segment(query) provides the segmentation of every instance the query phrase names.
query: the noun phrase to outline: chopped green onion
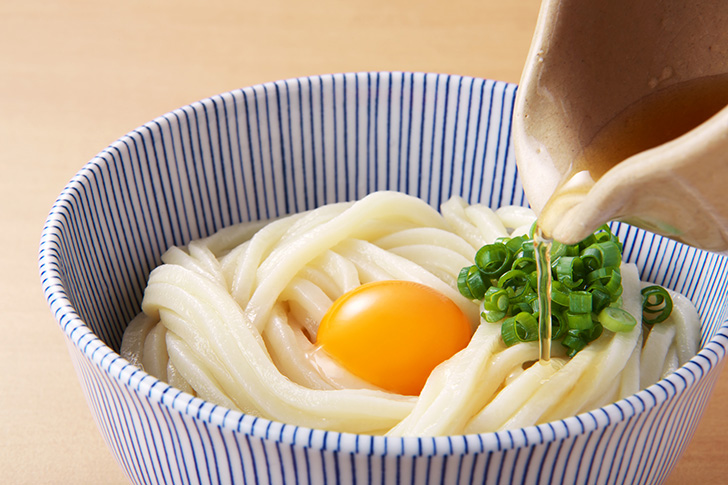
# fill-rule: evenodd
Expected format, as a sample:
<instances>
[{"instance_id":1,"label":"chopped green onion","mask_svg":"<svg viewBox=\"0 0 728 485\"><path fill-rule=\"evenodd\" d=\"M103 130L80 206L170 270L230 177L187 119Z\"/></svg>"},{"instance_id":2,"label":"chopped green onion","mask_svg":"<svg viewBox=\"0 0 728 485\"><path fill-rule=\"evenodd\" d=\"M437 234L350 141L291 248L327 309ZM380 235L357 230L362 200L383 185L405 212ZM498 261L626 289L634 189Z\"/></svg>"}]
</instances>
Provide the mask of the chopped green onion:
<instances>
[{"instance_id":1,"label":"chopped green onion","mask_svg":"<svg viewBox=\"0 0 728 485\"><path fill-rule=\"evenodd\" d=\"M587 290L592 296L592 312L597 313L597 314L612 303L611 296L604 286L599 284L595 284L590 286Z\"/></svg>"},{"instance_id":2,"label":"chopped green onion","mask_svg":"<svg viewBox=\"0 0 728 485\"><path fill-rule=\"evenodd\" d=\"M536 291L530 290L524 298L525 303L529 304L530 308L529 312L537 316L539 312L539 304L538 295Z\"/></svg>"},{"instance_id":3,"label":"chopped green onion","mask_svg":"<svg viewBox=\"0 0 728 485\"><path fill-rule=\"evenodd\" d=\"M581 336L578 331L569 330L563 338L562 341L562 345L568 349L567 356L572 357L577 353L583 349L587 345L587 341L583 338Z\"/></svg>"},{"instance_id":4,"label":"chopped green onion","mask_svg":"<svg viewBox=\"0 0 728 485\"><path fill-rule=\"evenodd\" d=\"M507 289L512 300L518 301L522 300L531 289L529 281L525 272L516 269L508 271L499 278L497 283L497 287Z\"/></svg>"},{"instance_id":5,"label":"chopped green onion","mask_svg":"<svg viewBox=\"0 0 728 485\"><path fill-rule=\"evenodd\" d=\"M490 286L483 296L483 305L487 310L502 311L506 311L509 303L509 299L507 291L496 286Z\"/></svg>"},{"instance_id":6,"label":"chopped green onion","mask_svg":"<svg viewBox=\"0 0 728 485\"><path fill-rule=\"evenodd\" d=\"M610 279L615 268L609 267L601 267L589 272L586 276L586 283L589 284L596 282L598 282L602 284L606 284Z\"/></svg>"},{"instance_id":7,"label":"chopped green onion","mask_svg":"<svg viewBox=\"0 0 728 485\"><path fill-rule=\"evenodd\" d=\"M519 236L511 238L505 238L508 240L503 243L511 254L517 254L521 249L523 245L524 237Z\"/></svg>"},{"instance_id":8,"label":"chopped green onion","mask_svg":"<svg viewBox=\"0 0 728 485\"><path fill-rule=\"evenodd\" d=\"M550 253L551 261L555 261L559 258L566 255L567 251L570 246L560 243L557 241L553 241L552 244Z\"/></svg>"},{"instance_id":9,"label":"chopped green onion","mask_svg":"<svg viewBox=\"0 0 728 485\"><path fill-rule=\"evenodd\" d=\"M568 330L568 325L565 318L561 312L552 312L552 340L559 340L565 335Z\"/></svg>"},{"instance_id":10,"label":"chopped green onion","mask_svg":"<svg viewBox=\"0 0 728 485\"><path fill-rule=\"evenodd\" d=\"M583 280L583 264L581 258L577 256L562 256L552 264L557 280L561 282L571 289L574 289L581 285Z\"/></svg>"},{"instance_id":11,"label":"chopped green onion","mask_svg":"<svg viewBox=\"0 0 728 485\"><path fill-rule=\"evenodd\" d=\"M521 256L513 261L512 268L520 270L526 273L532 273L536 271L536 262L533 257Z\"/></svg>"},{"instance_id":12,"label":"chopped green onion","mask_svg":"<svg viewBox=\"0 0 728 485\"><path fill-rule=\"evenodd\" d=\"M585 249L597 243L597 239L595 235L593 234L592 234L588 236L578 244L578 248L584 253Z\"/></svg>"},{"instance_id":13,"label":"chopped green onion","mask_svg":"<svg viewBox=\"0 0 728 485\"><path fill-rule=\"evenodd\" d=\"M483 298L487 287L477 266L473 265L462 269L458 276L458 288L461 294L467 298L478 300Z\"/></svg>"},{"instance_id":14,"label":"chopped green onion","mask_svg":"<svg viewBox=\"0 0 728 485\"><path fill-rule=\"evenodd\" d=\"M590 313L574 313L570 311L565 311L563 315L569 328L574 329L582 330L587 329L593 326L593 321Z\"/></svg>"},{"instance_id":15,"label":"chopped green onion","mask_svg":"<svg viewBox=\"0 0 728 485\"><path fill-rule=\"evenodd\" d=\"M622 250L622 244L619 240L616 235L611 232L611 230L607 224L603 224L594 234L596 242L601 242L610 241L615 242L618 246L621 253Z\"/></svg>"},{"instance_id":16,"label":"chopped green onion","mask_svg":"<svg viewBox=\"0 0 728 485\"><path fill-rule=\"evenodd\" d=\"M604 328L614 332L626 332L631 330L637 323L636 319L628 312L623 309L615 307L606 307L599 313L597 318Z\"/></svg>"},{"instance_id":17,"label":"chopped green onion","mask_svg":"<svg viewBox=\"0 0 728 485\"><path fill-rule=\"evenodd\" d=\"M486 310L481 313L481 315L485 320L485 321L489 323L495 323L502 320L506 316L507 312L503 311L491 310Z\"/></svg>"},{"instance_id":18,"label":"chopped green onion","mask_svg":"<svg viewBox=\"0 0 728 485\"><path fill-rule=\"evenodd\" d=\"M504 244L500 243L495 243L481 247L476 254L475 263L478 268L485 278L498 278L509 269L510 257L510 253Z\"/></svg>"},{"instance_id":19,"label":"chopped green onion","mask_svg":"<svg viewBox=\"0 0 728 485\"><path fill-rule=\"evenodd\" d=\"M536 341L538 338L538 323L536 319L532 314L526 312L522 312L505 320L501 326L501 335L504 342L508 347L520 342Z\"/></svg>"},{"instance_id":20,"label":"chopped green onion","mask_svg":"<svg viewBox=\"0 0 728 485\"><path fill-rule=\"evenodd\" d=\"M654 285L643 288L641 292L643 297L643 322L648 325L651 325L662 322L668 318L672 311L673 304L672 299L666 289L659 286Z\"/></svg>"},{"instance_id":21,"label":"chopped green onion","mask_svg":"<svg viewBox=\"0 0 728 485\"><path fill-rule=\"evenodd\" d=\"M602 267L587 274L585 280L588 285L591 285L597 283L603 286L605 290L609 294L612 301L616 301L616 297L620 296L622 292L621 277L621 270L617 267Z\"/></svg>"},{"instance_id":22,"label":"chopped green onion","mask_svg":"<svg viewBox=\"0 0 728 485\"><path fill-rule=\"evenodd\" d=\"M582 258L586 267L593 270L602 267L618 267L621 261L621 255L619 246L613 241L609 240L589 245L582 253Z\"/></svg>"},{"instance_id":23,"label":"chopped green onion","mask_svg":"<svg viewBox=\"0 0 728 485\"><path fill-rule=\"evenodd\" d=\"M579 245L567 245L565 246L564 255L567 256L580 256L580 249Z\"/></svg>"},{"instance_id":24,"label":"chopped green onion","mask_svg":"<svg viewBox=\"0 0 728 485\"><path fill-rule=\"evenodd\" d=\"M464 267L460 270L457 281L458 291L465 297L472 300L477 299L472 293L469 288L467 284L467 278L471 267Z\"/></svg>"},{"instance_id":25,"label":"chopped green onion","mask_svg":"<svg viewBox=\"0 0 728 485\"><path fill-rule=\"evenodd\" d=\"M562 282L556 281L552 281L551 296L552 302L553 302L565 307L569 307L570 302L569 299L569 289L564 286Z\"/></svg>"},{"instance_id":26,"label":"chopped green onion","mask_svg":"<svg viewBox=\"0 0 728 485\"><path fill-rule=\"evenodd\" d=\"M595 245L593 245L588 247L582 252L581 256L584 267L589 271L594 271L602 266L602 259L601 254L598 250Z\"/></svg>"},{"instance_id":27,"label":"chopped green onion","mask_svg":"<svg viewBox=\"0 0 728 485\"><path fill-rule=\"evenodd\" d=\"M482 315L485 320L490 323L498 322L504 318L509 305L509 297L507 291L492 285L485 293L483 300L483 310Z\"/></svg>"},{"instance_id":28,"label":"chopped green onion","mask_svg":"<svg viewBox=\"0 0 728 485\"><path fill-rule=\"evenodd\" d=\"M573 291L568 295L569 301L569 312L574 313L590 314L592 311L592 294L586 291Z\"/></svg>"},{"instance_id":29,"label":"chopped green onion","mask_svg":"<svg viewBox=\"0 0 728 485\"><path fill-rule=\"evenodd\" d=\"M622 279L620 269L622 244L607 224L578 244L570 245L554 242L551 247L551 263L552 340L561 341L571 357L601 335L603 328L613 331L627 331L635 326L631 322L632 316L621 309ZM477 251L473 265L462 269L457 278L458 289L467 299L482 300L482 318L489 323L500 322L502 338L507 345L538 339L538 325L539 307L536 291L538 284L533 236L537 226L534 222L527 236L503 237ZM663 321L672 310L672 301L666 291L658 286L643 289L643 321L649 325Z\"/></svg>"},{"instance_id":30,"label":"chopped green onion","mask_svg":"<svg viewBox=\"0 0 728 485\"><path fill-rule=\"evenodd\" d=\"M562 340L562 345L568 349L567 356L572 357L586 346L590 342L594 341L601 336L603 328L601 324L598 323L587 329L569 329Z\"/></svg>"},{"instance_id":31,"label":"chopped green onion","mask_svg":"<svg viewBox=\"0 0 728 485\"><path fill-rule=\"evenodd\" d=\"M618 244L611 240L607 241L601 242L594 245L601 254L602 258L601 263L602 266L611 267L619 267L621 260L621 250Z\"/></svg>"},{"instance_id":32,"label":"chopped green onion","mask_svg":"<svg viewBox=\"0 0 728 485\"><path fill-rule=\"evenodd\" d=\"M525 240L522 244L520 254L521 252L521 257L525 257L535 259L535 250L532 239L528 239L530 240Z\"/></svg>"},{"instance_id":33,"label":"chopped green onion","mask_svg":"<svg viewBox=\"0 0 728 485\"><path fill-rule=\"evenodd\" d=\"M593 341L600 337L603 331L603 326L597 322L593 326L581 332L587 342Z\"/></svg>"},{"instance_id":34,"label":"chopped green onion","mask_svg":"<svg viewBox=\"0 0 728 485\"><path fill-rule=\"evenodd\" d=\"M622 282L621 271L617 266L612 270L609 281L605 285L605 289L609 292L612 297L613 301L622 294L623 288L621 282Z\"/></svg>"},{"instance_id":35,"label":"chopped green onion","mask_svg":"<svg viewBox=\"0 0 728 485\"><path fill-rule=\"evenodd\" d=\"M531 313L533 310L532 306L528 302L524 301L517 301L510 306L507 313L511 315L515 315L522 312Z\"/></svg>"}]
</instances>

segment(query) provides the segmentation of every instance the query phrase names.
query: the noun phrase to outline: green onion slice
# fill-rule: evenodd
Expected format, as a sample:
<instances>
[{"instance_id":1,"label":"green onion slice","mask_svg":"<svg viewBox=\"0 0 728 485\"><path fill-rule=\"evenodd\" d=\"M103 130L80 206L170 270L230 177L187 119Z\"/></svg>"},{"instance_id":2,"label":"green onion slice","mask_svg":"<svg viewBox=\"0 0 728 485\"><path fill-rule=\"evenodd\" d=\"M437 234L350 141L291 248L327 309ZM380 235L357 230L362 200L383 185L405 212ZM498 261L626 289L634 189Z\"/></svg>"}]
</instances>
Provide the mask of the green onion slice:
<instances>
[{"instance_id":1,"label":"green onion slice","mask_svg":"<svg viewBox=\"0 0 728 485\"><path fill-rule=\"evenodd\" d=\"M604 286L600 284L594 284L587 288L587 290L592 296L592 312L597 313L597 314L612 303L612 299L611 296Z\"/></svg>"},{"instance_id":2,"label":"green onion slice","mask_svg":"<svg viewBox=\"0 0 728 485\"><path fill-rule=\"evenodd\" d=\"M472 300L477 298L472 294L467 284L467 278L471 267L464 267L460 270L457 281L458 291L465 297Z\"/></svg>"},{"instance_id":3,"label":"green onion slice","mask_svg":"<svg viewBox=\"0 0 728 485\"><path fill-rule=\"evenodd\" d=\"M567 356L572 357L586 346L588 342L582 337L578 331L573 330L569 330L563 338L562 341L562 345L567 348Z\"/></svg>"},{"instance_id":4,"label":"green onion slice","mask_svg":"<svg viewBox=\"0 0 728 485\"><path fill-rule=\"evenodd\" d=\"M568 325L565 318L561 312L552 312L552 340L559 340L565 335L568 330Z\"/></svg>"},{"instance_id":5,"label":"green onion slice","mask_svg":"<svg viewBox=\"0 0 728 485\"><path fill-rule=\"evenodd\" d=\"M514 317L507 318L501 325L501 335L505 344L511 346L517 343L522 342L536 341L538 338L538 322L532 314L525 312L520 312Z\"/></svg>"},{"instance_id":6,"label":"green onion slice","mask_svg":"<svg viewBox=\"0 0 728 485\"><path fill-rule=\"evenodd\" d=\"M672 311L673 304L672 299L666 289L659 286L654 285L643 288L641 292L643 297L643 322L648 325L652 325L663 322L668 318Z\"/></svg>"},{"instance_id":7,"label":"green onion slice","mask_svg":"<svg viewBox=\"0 0 728 485\"><path fill-rule=\"evenodd\" d=\"M583 283L583 274L584 270L583 263L580 257L576 256L563 256L551 264L556 275L556 279L571 289L576 289Z\"/></svg>"},{"instance_id":8,"label":"green onion slice","mask_svg":"<svg viewBox=\"0 0 728 485\"><path fill-rule=\"evenodd\" d=\"M485 278L498 278L509 269L510 257L510 253L504 244L500 243L494 243L484 246L478 250L475 257L475 263L478 268Z\"/></svg>"},{"instance_id":9,"label":"green onion slice","mask_svg":"<svg viewBox=\"0 0 728 485\"><path fill-rule=\"evenodd\" d=\"M509 299L508 292L504 289L492 285L485 293L483 297L483 306L486 311L495 311L504 312L507 310L509 303Z\"/></svg>"},{"instance_id":10,"label":"green onion slice","mask_svg":"<svg viewBox=\"0 0 728 485\"><path fill-rule=\"evenodd\" d=\"M565 307L569 307L570 302L569 299L569 294L570 290L562 283L559 281L552 281L551 298L552 302Z\"/></svg>"},{"instance_id":11,"label":"green onion slice","mask_svg":"<svg viewBox=\"0 0 728 485\"><path fill-rule=\"evenodd\" d=\"M573 291L568 295L569 301L569 312L575 313L590 314L592 311L592 294L586 291Z\"/></svg>"},{"instance_id":12,"label":"green onion slice","mask_svg":"<svg viewBox=\"0 0 728 485\"><path fill-rule=\"evenodd\" d=\"M567 324L570 329L584 330L589 328L593 326L593 321L590 313L574 313L567 310L563 314Z\"/></svg>"},{"instance_id":13,"label":"green onion slice","mask_svg":"<svg viewBox=\"0 0 728 485\"><path fill-rule=\"evenodd\" d=\"M462 269L458 276L458 288L461 294L467 298L475 300L483 299L487 287L477 266L473 265Z\"/></svg>"},{"instance_id":14,"label":"green onion slice","mask_svg":"<svg viewBox=\"0 0 728 485\"><path fill-rule=\"evenodd\" d=\"M626 332L633 329L637 322L635 318L628 312L624 309L610 306L605 308L599 313L597 318L604 328L614 332Z\"/></svg>"}]
</instances>

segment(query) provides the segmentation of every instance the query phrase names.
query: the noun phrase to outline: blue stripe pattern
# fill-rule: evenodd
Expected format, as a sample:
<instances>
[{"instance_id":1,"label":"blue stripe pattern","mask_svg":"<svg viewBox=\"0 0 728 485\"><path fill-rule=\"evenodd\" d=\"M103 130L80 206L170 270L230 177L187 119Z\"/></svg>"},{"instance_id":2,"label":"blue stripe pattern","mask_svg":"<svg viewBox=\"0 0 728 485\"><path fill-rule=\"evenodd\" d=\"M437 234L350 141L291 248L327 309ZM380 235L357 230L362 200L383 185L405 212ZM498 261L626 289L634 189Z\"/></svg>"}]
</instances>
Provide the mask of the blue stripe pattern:
<instances>
[{"instance_id":1,"label":"blue stripe pattern","mask_svg":"<svg viewBox=\"0 0 728 485\"><path fill-rule=\"evenodd\" d=\"M448 75L374 72L321 76L276 82L222 94L168 113L122 137L85 165L60 195L47 220L40 244L40 278L51 309L68 339L71 356L100 433L132 483L389 483L658 483L665 479L692 436L724 361L728 339L728 260L615 222L613 228L625 242L627 259L638 264L643 278L676 289L694 301L703 319L702 351L679 371L636 395L590 413L534 427L490 434L428 438L391 438L324 432L273 422L219 407L171 388L127 363L117 353L125 326L138 311L146 278L169 245L180 245L234 223L275 217L338 201L357 199L374 190L397 190L421 197L435 207L453 195L490 205L527 204L517 174L510 138L515 84Z\"/></svg>"}]
</instances>

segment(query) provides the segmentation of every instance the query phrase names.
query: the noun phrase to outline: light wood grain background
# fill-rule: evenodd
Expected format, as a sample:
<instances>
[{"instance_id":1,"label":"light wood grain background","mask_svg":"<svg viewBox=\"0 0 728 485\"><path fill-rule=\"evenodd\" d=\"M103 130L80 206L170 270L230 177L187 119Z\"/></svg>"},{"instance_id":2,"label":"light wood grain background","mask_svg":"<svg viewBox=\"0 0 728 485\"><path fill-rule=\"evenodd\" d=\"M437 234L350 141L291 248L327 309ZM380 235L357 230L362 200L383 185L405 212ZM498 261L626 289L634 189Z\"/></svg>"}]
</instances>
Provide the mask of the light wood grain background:
<instances>
[{"instance_id":1,"label":"light wood grain background","mask_svg":"<svg viewBox=\"0 0 728 485\"><path fill-rule=\"evenodd\" d=\"M36 262L39 234L51 205L68 180L90 158L120 136L158 115L205 97L252 84L305 75L352 71L385 70L444 72L518 82L540 6L538 0L344 0L253 1L129 0L125 2L6 0L0 2L0 274L0 483L125 484L126 480L98 433L75 377L61 331L55 323L41 292ZM724 483L728 478L727 444L728 377L723 374L697 434L668 483Z\"/></svg>"}]
</instances>

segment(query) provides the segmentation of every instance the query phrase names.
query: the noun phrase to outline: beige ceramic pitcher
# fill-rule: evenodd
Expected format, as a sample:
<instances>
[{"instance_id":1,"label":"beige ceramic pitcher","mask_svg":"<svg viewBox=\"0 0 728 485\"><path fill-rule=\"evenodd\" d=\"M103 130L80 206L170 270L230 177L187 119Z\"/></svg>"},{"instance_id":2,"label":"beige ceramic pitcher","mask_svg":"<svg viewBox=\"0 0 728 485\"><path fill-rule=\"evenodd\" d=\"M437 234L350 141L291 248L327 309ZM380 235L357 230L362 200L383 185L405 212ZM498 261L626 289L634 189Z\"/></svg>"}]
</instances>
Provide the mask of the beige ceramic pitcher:
<instances>
[{"instance_id":1,"label":"beige ceramic pitcher","mask_svg":"<svg viewBox=\"0 0 728 485\"><path fill-rule=\"evenodd\" d=\"M538 214L543 232L566 244L578 242L608 220L619 219L701 248L716 251L728 251L728 34L728 0L544 0L517 96L513 123L513 136L520 175L529 201Z\"/></svg>"}]
</instances>

